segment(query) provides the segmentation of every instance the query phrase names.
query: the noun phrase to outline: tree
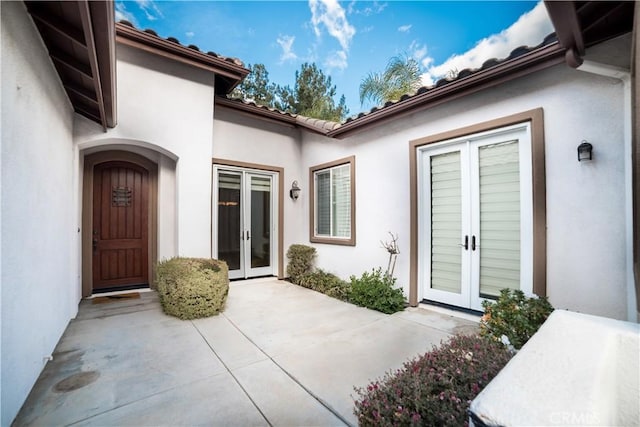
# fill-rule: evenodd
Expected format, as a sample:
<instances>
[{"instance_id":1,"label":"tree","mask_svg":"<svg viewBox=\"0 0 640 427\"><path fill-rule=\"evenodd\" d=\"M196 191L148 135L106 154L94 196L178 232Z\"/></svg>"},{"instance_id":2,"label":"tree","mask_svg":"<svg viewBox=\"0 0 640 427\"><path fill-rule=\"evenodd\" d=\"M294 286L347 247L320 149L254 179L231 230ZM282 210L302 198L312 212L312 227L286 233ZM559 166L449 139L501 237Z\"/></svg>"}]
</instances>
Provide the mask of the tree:
<instances>
[{"instance_id":1,"label":"tree","mask_svg":"<svg viewBox=\"0 0 640 427\"><path fill-rule=\"evenodd\" d=\"M422 86L420 65L416 60L405 55L392 57L386 67L383 73L371 73L360 83L360 101L362 105L367 100L380 104L400 99L405 94L412 93Z\"/></svg>"},{"instance_id":2,"label":"tree","mask_svg":"<svg viewBox=\"0 0 640 427\"><path fill-rule=\"evenodd\" d=\"M249 65L250 73L240 85L232 92L232 96L253 100L258 104L292 113L325 120L336 121L341 121L345 119L348 113L345 98L343 94L336 106L334 98L336 94L336 86L332 84L331 77L326 75L314 64L304 63L299 71L295 72L295 84L293 89L288 85L282 86L269 82L268 72L263 64Z\"/></svg>"},{"instance_id":3,"label":"tree","mask_svg":"<svg viewBox=\"0 0 640 427\"><path fill-rule=\"evenodd\" d=\"M264 65L259 63L253 65L249 64L248 68L250 72L240 85L235 88L231 94L234 97L253 101L260 105L264 105L270 107L274 107L277 88L275 84L269 82L269 74Z\"/></svg>"}]
</instances>

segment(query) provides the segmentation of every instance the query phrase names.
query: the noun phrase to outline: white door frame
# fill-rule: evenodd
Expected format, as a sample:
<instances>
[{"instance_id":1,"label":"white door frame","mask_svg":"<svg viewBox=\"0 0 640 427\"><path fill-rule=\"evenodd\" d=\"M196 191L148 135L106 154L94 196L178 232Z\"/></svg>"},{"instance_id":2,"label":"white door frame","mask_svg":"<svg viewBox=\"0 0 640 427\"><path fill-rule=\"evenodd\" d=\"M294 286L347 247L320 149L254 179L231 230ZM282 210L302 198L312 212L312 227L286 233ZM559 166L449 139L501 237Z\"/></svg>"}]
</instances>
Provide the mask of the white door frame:
<instances>
[{"instance_id":1,"label":"white door frame","mask_svg":"<svg viewBox=\"0 0 640 427\"><path fill-rule=\"evenodd\" d=\"M218 209L219 195L218 176L219 172L228 172L241 175L240 198L241 202L240 223L241 237L239 234L240 244L240 270L229 270L230 279L247 278L261 276L278 275L278 257L279 249L278 234L279 176L278 172L231 166L217 165L213 164L212 228L212 257L218 259ZM271 181L270 214L270 230L269 234L270 246L270 265L266 267L251 268L250 244L252 237L249 230L251 218L251 177L268 177Z\"/></svg>"},{"instance_id":2,"label":"white door frame","mask_svg":"<svg viewBox=\"0 0 640 427\"><path fill-rule=\"evenodd\" d=\"M472 188L471 182L477 187L478 179L478 162L477 157L478 147L502 141L506 138L519 139L520 183L520 239L521 243L520 266L520 287L526 295L533 296L533 220L531 126L530 121L452 139L433 144L416 147L418 170L418 299L428 299L452 305L475 310L482 310L482 303L485 299L480 296L479 271L479 250L466 252L463 247L461 294L430 289L431 265L431 235L430 160L431 156L459 150L461 154L461 177L463 185L462 196L463 223L460 242L464 242L464 236L475 235L480 249L479 195L478 188Z\"/></svg>"}]
</instances>

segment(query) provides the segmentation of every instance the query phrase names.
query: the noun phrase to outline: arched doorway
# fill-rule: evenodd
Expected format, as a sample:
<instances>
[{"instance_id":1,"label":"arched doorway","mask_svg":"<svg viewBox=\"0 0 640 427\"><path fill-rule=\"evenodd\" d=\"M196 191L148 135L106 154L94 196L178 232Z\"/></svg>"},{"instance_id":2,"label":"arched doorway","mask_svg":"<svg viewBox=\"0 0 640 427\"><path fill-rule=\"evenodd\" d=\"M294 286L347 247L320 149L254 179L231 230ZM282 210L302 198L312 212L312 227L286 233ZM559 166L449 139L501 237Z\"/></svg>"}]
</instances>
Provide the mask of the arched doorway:
<instances>
[{"instance_id":1,"label":"arched doorway","mask_svg":"<svg viewBox=\"0 0 640 427\"><path fill-rule=\"evenodd\" d=\"M84 161L83 192L83 296L101 292L146 287L151 285L154 275L154 266L157 259L156 250L157 232L157 164L140 155L124 151L101 151L87 156Z\"/></svg>"}]
</instances>

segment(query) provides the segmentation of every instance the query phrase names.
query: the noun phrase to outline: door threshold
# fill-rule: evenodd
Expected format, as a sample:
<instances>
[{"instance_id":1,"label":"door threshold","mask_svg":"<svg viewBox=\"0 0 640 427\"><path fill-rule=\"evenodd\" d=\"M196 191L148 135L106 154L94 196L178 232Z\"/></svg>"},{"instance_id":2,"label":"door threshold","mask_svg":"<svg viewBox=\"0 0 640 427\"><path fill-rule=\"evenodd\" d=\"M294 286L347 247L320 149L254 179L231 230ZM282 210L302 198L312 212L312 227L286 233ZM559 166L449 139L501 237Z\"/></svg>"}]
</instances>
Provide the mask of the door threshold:
<instances>
[{"instance_id":1,"label":"door threshold","mask_svg":"<svg viewBox=\"0 0 640 427\"><path fill-rule=\"evenodd\" d=\"M102 292L98 291L98 292L94 291L87 299L90 299L98 297L109 296L120 295L134 292L138 292L143 293L152 291L148 285L143 287L129 287L126 289L109 290Z\"/></svg>"},{"instance_id":2,"label":"door threshold","mask_svg":"<svg viewBox=\"0 0 640 427\"><path fill-rule=\"evenodd\" d=\"M447 315L477 322L480 322L480 318L483 314L483 312L467 308L459 307L434 301L424 299L418 303L418 307Z\"/></svg>"}]
</instances>

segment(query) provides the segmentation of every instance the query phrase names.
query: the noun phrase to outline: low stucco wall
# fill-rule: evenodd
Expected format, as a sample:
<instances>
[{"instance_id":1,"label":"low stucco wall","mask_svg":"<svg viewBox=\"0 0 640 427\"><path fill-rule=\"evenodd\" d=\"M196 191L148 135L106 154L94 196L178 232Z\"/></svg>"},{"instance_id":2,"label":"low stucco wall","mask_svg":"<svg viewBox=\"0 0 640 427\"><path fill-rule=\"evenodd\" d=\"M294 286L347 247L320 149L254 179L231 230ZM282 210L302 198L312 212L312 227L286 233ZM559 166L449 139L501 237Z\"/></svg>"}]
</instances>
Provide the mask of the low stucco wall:
<instances>
[{"instance_id":1,"label":"low stucco wall","mask_svg":"<svg viewBox=\"0 0 640 427\"><path fill-rule=\"evenodd\" d=\"M510 362L474 400L469 410L486 425L538 425L627 426L638 425L640 419L640 325L572 312L556 310Z\"/></svg>"}]
</instances>

